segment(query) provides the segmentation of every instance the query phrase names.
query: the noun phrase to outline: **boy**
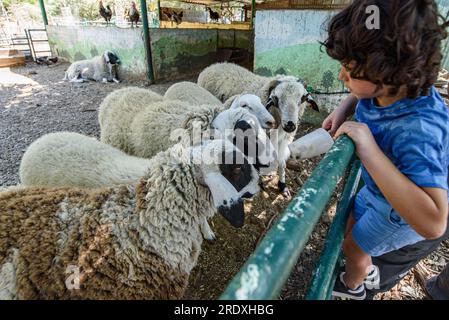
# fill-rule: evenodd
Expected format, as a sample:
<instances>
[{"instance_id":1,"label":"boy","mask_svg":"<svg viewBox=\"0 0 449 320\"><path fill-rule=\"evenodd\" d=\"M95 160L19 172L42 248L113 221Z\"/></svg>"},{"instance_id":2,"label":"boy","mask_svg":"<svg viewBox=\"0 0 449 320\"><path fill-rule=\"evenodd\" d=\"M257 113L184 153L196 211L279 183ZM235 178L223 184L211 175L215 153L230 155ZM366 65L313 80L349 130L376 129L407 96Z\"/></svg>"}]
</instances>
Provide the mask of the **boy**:
<instances>
[{"instance_id":1,"label":"boy","mask_svg":"<svg viewBox=\"0 0 449 320\"><path fill-rule=\"evenodd\" d=\"M440 52L441 41L446 37L445 29L448 24L439 25L437 6L433 0L356 0L330 21L328 39L323 43L329 55L343 64L339 77L352 94L323 122L323 127L336 137L346 134L354 141L357 153L363 165L362 175L365 184L356 197L354 211L348 222L348 227L343 246L346 263L345 270L336 279L333 296L362 300L366 297L365 282L372 264L372 257L377 257L423 240L440 238L446 231L448 211L449 118L448 109L433 85L437 77L442 56ZM368 29L366 22L368 15L367 7L374 5L379 9L380 29ZM357 122L345 121L356 110Z\"/></svg>"}]
</instances>

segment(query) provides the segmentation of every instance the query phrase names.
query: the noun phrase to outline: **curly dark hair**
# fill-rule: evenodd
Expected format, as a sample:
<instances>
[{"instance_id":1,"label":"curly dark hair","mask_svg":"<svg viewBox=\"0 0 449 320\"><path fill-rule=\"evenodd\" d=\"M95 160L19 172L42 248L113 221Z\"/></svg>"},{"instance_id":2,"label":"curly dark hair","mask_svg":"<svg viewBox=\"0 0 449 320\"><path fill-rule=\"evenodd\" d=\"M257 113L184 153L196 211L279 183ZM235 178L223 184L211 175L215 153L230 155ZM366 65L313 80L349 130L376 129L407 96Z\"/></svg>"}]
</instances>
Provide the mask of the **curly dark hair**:
<instances>
[{"instance_id":1,"label":"curly dark hair","mask_svg":"<svg viewBox=\"0 0 449 320\"><path fill-rule=\"evenodd\" d=\"M407 85L407 98L415 98L421 95L428 95L431 87L436 82L442 58L441 49L441 41L447 37L446 27L449 23L439 14L435 0L354 0L350 5L331 19L328 28L328 38L322 44L329 56L341 62L344 66L348 67L350 62L354 63L349 70L351 77L370 81L378 86L387 85L392 86L389 95L396 95L402 85ZM365 22L369 16L366 12L366 7L374 4L379 8L380 20L380 29L368 29Z\"/></svg>"}]
</instances>

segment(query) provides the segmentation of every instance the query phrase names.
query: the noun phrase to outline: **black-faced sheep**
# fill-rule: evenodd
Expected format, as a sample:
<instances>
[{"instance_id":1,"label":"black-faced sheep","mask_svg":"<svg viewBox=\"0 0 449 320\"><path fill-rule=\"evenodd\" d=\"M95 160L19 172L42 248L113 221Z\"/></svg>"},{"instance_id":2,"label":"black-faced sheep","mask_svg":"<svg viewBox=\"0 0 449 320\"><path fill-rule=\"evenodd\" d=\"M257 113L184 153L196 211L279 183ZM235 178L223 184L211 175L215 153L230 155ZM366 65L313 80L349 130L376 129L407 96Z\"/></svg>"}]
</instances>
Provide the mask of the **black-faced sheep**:
<instances>
[{"instance_id":1,"label":"black-faced sheep","mask_svg":"<svg viewBox=\"0 0 449 320\"><path fill-rule=\"evenodd\" d=\"M201 72L198 78L198 84L223 101L234 95L244 93L251 93L259 96L262 102L270 111L276 120L277 130L271 130L271 138L277 148L279 167L279 189L287 196L291 195L285 183L285 173L286 163L289 157L289 152L288 145L293 141L297 128L299 120L303 113L305 107L302 102L308 102L315 110L319 109L303 85L297 78L291 76L261 77L240 66L230 63L217 63L208 67Z\"/></svg>"},{"instance_id":2,"label":"black-faced sheep","mask_svg":"<svg viewBox=\"0 0 449 320\"><path fill-rule=\"evenodd\" d=\"M148 171L136 186L122 186L100 189L56 188L52 189L26 188L0 193L0 299L177 299L182 297L191 271L197 262L202 242L200 228L201 222L219 212L236 227L242 226L244 217L242 197L245 193L257 193L257 173L251 165L223 163L222 159L245 158L232 144L223 140L216 140L204 145L186 149L178 145L153 157Z\"/></svg>"},{"instance_id":3,"label":"black-faced sheep","mask_svg":"<svg viewBox=\"0 0 449 320\"><path fill-rule=\"evenodd\" d=\"M105 82L109 81L110 82L114 81L115 83L119 83L117 72L116 68L120 61L118 57L113 53L109 51L105 51L102 55L93 57L94 58L73 62L67 70L63 79L72 82L83 82L87 80L92 80Z\"/></svg>"},{"instance_id":4,"label":"black-faced sheep","mask_svg":"<svg viewBox=\"0 0 449 320\"><path fill-rule=\"evenodd\" d=\"M19 170L22 186L63 187L98 188L124 184L136 184L146 172L150 164L150 160L131 156L113 147L100 142L95 139L77 133L63 132L46 134L34 142L28 147L22 159ZM216 237L205 220L201 230L205 239L212 240Z\"/></svg>"}]
</instances>

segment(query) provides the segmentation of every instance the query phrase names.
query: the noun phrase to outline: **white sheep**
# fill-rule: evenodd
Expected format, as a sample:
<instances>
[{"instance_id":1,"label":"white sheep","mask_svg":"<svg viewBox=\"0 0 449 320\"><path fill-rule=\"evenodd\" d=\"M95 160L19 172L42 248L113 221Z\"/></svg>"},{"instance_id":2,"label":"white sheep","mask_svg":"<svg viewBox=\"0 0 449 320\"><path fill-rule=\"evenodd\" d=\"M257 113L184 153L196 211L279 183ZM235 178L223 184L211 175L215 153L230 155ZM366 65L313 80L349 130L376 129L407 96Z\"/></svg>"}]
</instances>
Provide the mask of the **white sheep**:
<instances>
[{"instance_id":1,"label":"white sheep","mask_svg":"<svg viewBox=\"0 0 449 320\"><path fill-rule=\"evenodd\" d=\"M171 86L166 92L163 99L170 100L177 100L184 101L194 106L203 105L218 106L222 105L221 101L219 100L207 90L192 82L180 82ZM271 128L275 125L275 121L272 115L270 114L262 103L259 97L252 94L245 94L241 95L236 95L229 98L224 104L224 109L233 108L247 108L249 112L255 115L263 128Z\"/></svg>"},{"instance_id":2,"label":"white sheep","mask_svg":"<svg viewBox=\"0 0 449 320\"><path fill-rule=\"evenodd\" d=\"M222 104L220 100L219 100L208 91L194 83L185 81L176 83L169 87L164 95L164 99L169 100L178 100L186 102L192 105L200 105L221 106Z\"/></svg>"},{"instance_id":3,"label":"white sheep","mask_svg":"<svg viewBox=\"0 0 449 320\"><path fill-rule=\"evenodd\" d=\"M153 157L148 171L136 186L121 186L97 189L57 188L28 188L0 193L0 206L2 214L0 221L0 299L178 299L183 296L191 270L196 264L201 249L202 239L200 228L202 221L220 212L234 227L241 227L244 222L243 193L258 191L257 173L252 166L243 164L220 164L222 158L231 158L240 152L228 141L216 140L204 145L186 149L178 145Z\"/></svg>"},{"instance_id":4,"label":"white sheep","mask_svg":"<svg viewBox=\"0 0 449 320\"><path fill-rule=\"evenodd\" d=\"M106 96L100 105L98 116L100 126L102 133L101 141L120 149L127 153L132 154L128 148L127 139L128 135L131 130L131 124L137 114L151 104L163 100L162 96L150 90L136 87L126 87L114 91Z\"/></svg>"},{"instance_id":5,"label":"white sheep","mask_svg":"<svg viewBox=\"0 0 449 320\"><path fill-rule=\"evenodd\" d=\"M272 129L275 125L275 120L274 118L267 109L262 103L260 98L253 94L241 94L233 96L225 101L224 106L226 109L229 108L233 109L238 108L244 108L257 117L262 127L266 129Z\"/></svg>"},{"instance_id":6,"label":"white sheep","mask_svg":"<svg viewBox=\"0 0 449 320\"><path fill-rule=\"evenodd\" d=\"M122 103L128 100L129 91L124 90L121 95L120 100L107 98L102 102L99 115L101 132L101 141L124 151L129 154L144 158L150 158L158 152L164 150L178 142L186 146L200 142L203 138L207 139L218 134L222 137L237 129L245 130L252 128L259 142L255 141L260 147L258 155L250 155L251 159L263 166L275 164L274 148L261 127L256 117L243 108L223 110L223 106L218 105L214 106L193 106L179 100L165 100L148 104L143 102L135 101L132 108L122 107Z\"/></svg>"},{"instance_id":7,"label":"white sheep","mask_svg":"<svg viewBox=\"0 0 449 320\"><path fill-rule=\"evenodd\" d=\"M299 119L302 115L304 111L304 107L302 103L307 101L315 110L319 109L303 85L297 78L291 76L261 77L240 66L230 63L217 63L208 67L201 72L198 78L198 84L223 101L234 95L244 93L251 93L259 96L263 104L268 108L276 120L277 130L271 130L270 137L274 143L278 155L279 171L279 189L284 195L289 196L290 194L285 182L285 173L286 163L290 155L288 145L293 141L297 128Z\"/></svg>"},{"instance_id":8,"label":"white sheep","mask_svg":"<svg viewBox=\"0 0 449 320\"><path fill-rule=\"evenodd\" d=\"M68 186L72 187L93 188L104 187L123 184L134 184L140 179L149 167L150 160L131 156L113 147L100 142L95 139L77 133L65 132L58 132L44 135L32 143L27 149L22 158L19 171L22 185L29 186L61 187Z\"/></svg>"},{"instance_id":9,"label":"white sheep","mask_svg":"<svg viewBox=\"0 0 449 320\"><path fill-rule=\"evenodd\" d=\"M65 73L63 80L74 82L83 82L88 80L92 80L105 82L110 81L108 82L114 81L115 83L119 83L117 72L116 68L120 61L118 57L113 53L109 51L105 51L102 55L93 57L94 58L74 62L70 66Z\"/></svg>"},{"instance_id":10,"label":"white sheep","mask_svg":"<svg viewBox=\"0 0 449 320\"><path fill-rule=\"evenodd\" d=\"M63 187L98 188L124 184L136 184L146 172L150 164L150 160L131 156L111 146L100 142L93 138L76 133L66 132L58 132L45 135L33 142L27 149L22 158L19 171L22 186ZM216 237L208 224L205 220L202 229L204 238L211 241Z\"/></svg>"}]
</instances>

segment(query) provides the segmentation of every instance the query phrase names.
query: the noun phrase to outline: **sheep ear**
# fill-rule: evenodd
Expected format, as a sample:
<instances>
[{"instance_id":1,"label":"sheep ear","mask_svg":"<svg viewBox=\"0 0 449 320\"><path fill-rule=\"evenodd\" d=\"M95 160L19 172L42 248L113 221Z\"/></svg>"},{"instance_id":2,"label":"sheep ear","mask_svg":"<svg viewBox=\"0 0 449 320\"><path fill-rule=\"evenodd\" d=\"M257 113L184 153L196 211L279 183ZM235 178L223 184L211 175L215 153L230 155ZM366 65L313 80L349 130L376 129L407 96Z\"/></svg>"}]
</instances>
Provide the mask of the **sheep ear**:
<instances>
[{"instance_id":1,"label":"sheep ear","mask_svg":"<svg viewBox=\"0 0 449 320\"><path fill-rule=\"evenodd\" d=\"M283 81L278 80L274 80L270 83L268 91L268 95L271 95L271 92Z\"/></svg>"},{"instance_id":2,"label":"sheep ear","mask_svg":"<svg viewBox=\"0 0 449 320\"><path fill-rule=\"evenodd\" d=\"M307 87L307 83L302 79L298 79L297 82L303 85L305 89Z\"/></svg>"},{"instance_id":3,"label":"sheep ear","mask_svg":"<svg viewBox=\"0 0 449 320\"><path fill-rule=\"evenodd\" d=\"M308 106L312 108L314 110L318 112L320 111L318 106L317 104L310 94L311 93L309 93L304 96L303 95L303 100L308 103Z\"/></svg>"},{"instance_id":4,"label":"sheep ear","mask_svg":"<svg viewBox=\"0 0 449 320\"><path fill-rule=\"evenodd\" d=\"M232 184L221 174L216 172L206 174L204 180L210 191L214 202L214 204L220 214L234 227L242 227L244 223L244 210L243 201L239 198L239 194Z\"/></svg>"}]
</instances>

